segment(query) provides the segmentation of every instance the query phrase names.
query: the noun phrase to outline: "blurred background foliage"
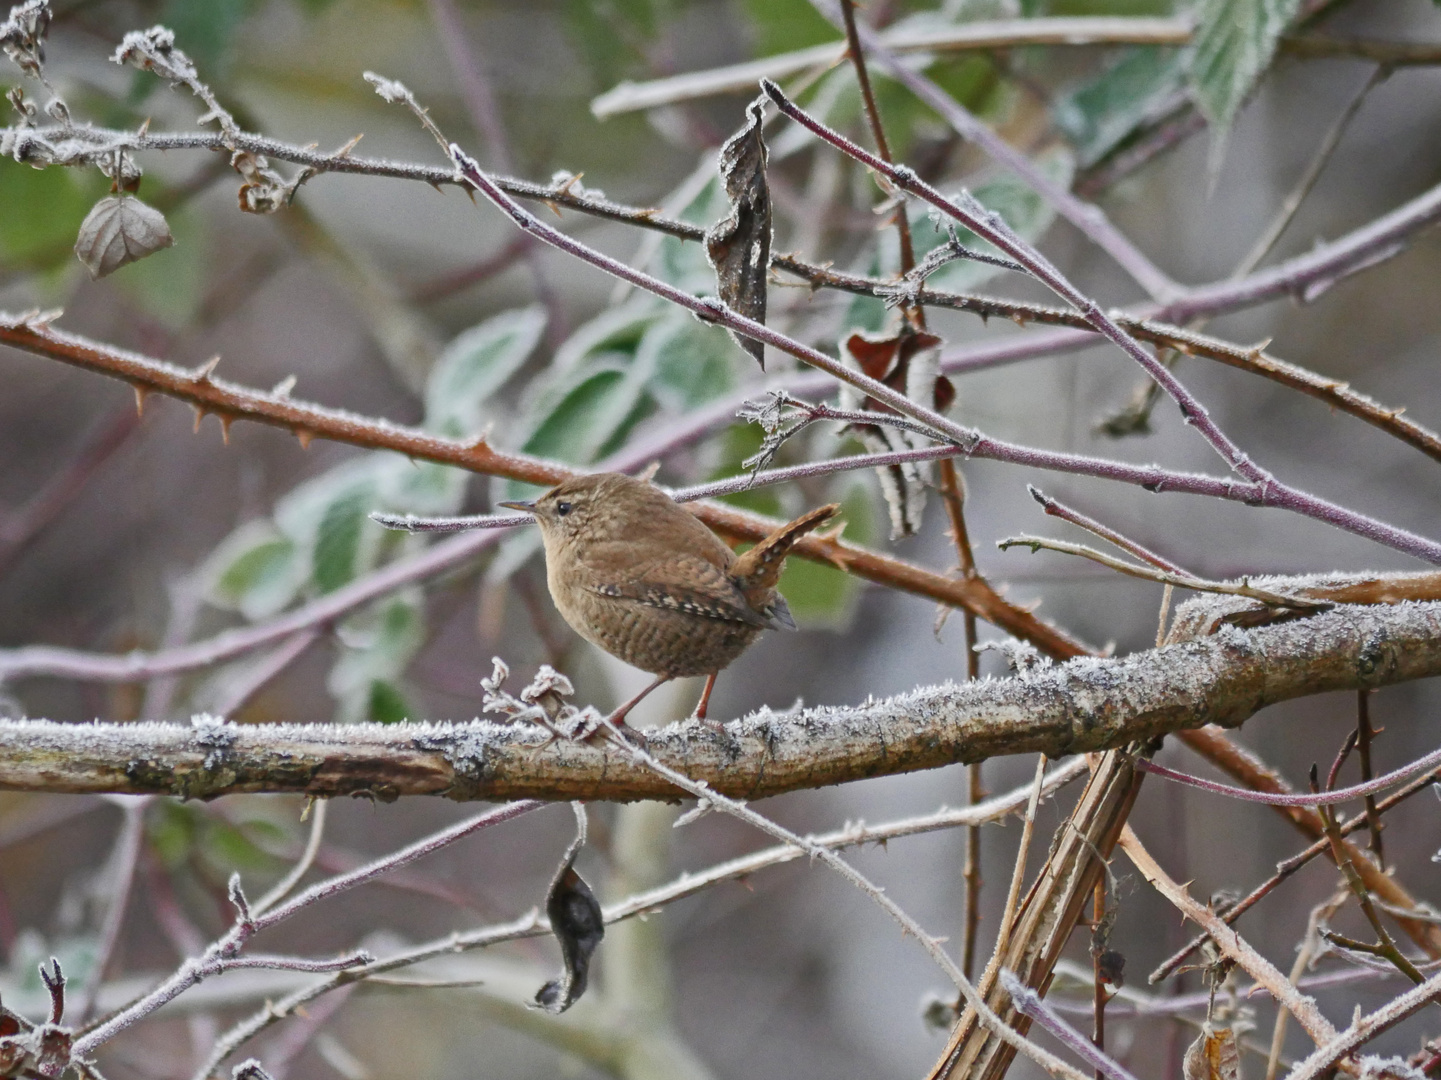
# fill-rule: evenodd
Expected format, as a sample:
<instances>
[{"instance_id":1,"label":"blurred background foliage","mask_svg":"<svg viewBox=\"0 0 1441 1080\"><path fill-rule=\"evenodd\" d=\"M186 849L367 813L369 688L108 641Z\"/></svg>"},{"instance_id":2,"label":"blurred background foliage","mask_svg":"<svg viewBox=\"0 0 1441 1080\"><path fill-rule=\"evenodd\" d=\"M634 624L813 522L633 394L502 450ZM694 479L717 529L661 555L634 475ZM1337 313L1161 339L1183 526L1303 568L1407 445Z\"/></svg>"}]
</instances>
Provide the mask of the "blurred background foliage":
<instances>
[{"instance_id":1,"label":"blurred background foliage","mask_svg":"<svg viewBox=\"0 0 1441 1080\"><path fill-rule=\"evenodd\" d=\"M294 380L294 396L588 466L763 376L725 334L550 252L518 245L507 221L456 192L355 175L312 179L291 208L264 218L235 211L235 176L217 155L144 154L140 196L167 215L176 245L92 283L70 251L81 219L108 187L97 171L0 163L0 309L64 306L63 327L193 367L218 352L224 377L259 388ZM163 22L247 130L331 149L364 132L358 152L439 164L434 142L361 80L366 69L406 81L453 139L527 179L582 173L585 188L708 226L724 214L715 149L741 123L746 92L596 120L589 102L619 84L806 48L838 37L806 0L464 0L452 11L500 119L501 147L438 30L451 0L58 0L46 71L80 122L191 131L201 107L151 76L107 62L124 32ZM239 424L227 434L172 402L153 401L137 425L130 389L26 355L0 352L0 646L48 642L114 652L193 640L329 593L429 542L376 529L369 512L470 513L527 488ZM606 942L599 991L564 1021L530 1019L508 992L554 962L540 944L464 969L491 989L357 994L329 1035L295 1051L295 1075L320 1075L358 1057L373 1076L912 1076L942 1045L919 1021L919 997L940 978L840 885L796 867L695 898ZM1085 192L1177 280L1197 284L1227 276L1267 224L1370 67L1351 59L1279 59L1261 84L1263 22L1297 5L1214 1L1195 8L1215 47L1021 48L935 58L928 73L1058 180ZM265 655L143 687L32 681L4 688L6 711L65 720L167 718L220 709L243 721L473 717L494 653L526 672L547 661L573 674L584 701L626 697L634 677L575 639L547 602L535 535L520 533L476 565L360 609L252 694ZM1035 481L1205 575L1403 567L1404 558L1311 522L980 463L966 469L980 571L1083 638L1129 650L1151 642L1159 589L1060 561L994 552L994 539L1039 525L1024 485ZM793 561L781 586L806 633L766 641L720 679L712 714L724 718L762 704L849 702L965 675L958 619L938 636L929 604L859 586L834 569ZM1208 329L1333 375L1435 426L1441 248L1433 232L1404 255L1302 307L1280 302L1217 319ZM0 797L0 943L6 1004L39 993L34 959L56 951L79 980L93 966L114 829L109 803ZM1178 371L1259 461L1319 493L1434 536L1441 488L1431 464L1366 427L1247 376L1184 360ZM277 879L303 842L294 802L256 798L150 809L137 913L111 976L166 969L188 926L216 930L229 871ZM1097 428L1133 396L1138 374L1112 351L1093 350L960 379L957 417L1017 441L1189 468L1214 468L1209 453L1166 407L1140 437L1118 441ZM571 825L559 809L357 899L323 926L281 931L311 950L444 932L461 912L496 918L533 905ZM1441 82L1434 67L1400 70L1372 94L1273 257L1340 235L1441 180ZM863 172L781 123L768 125L778 249L873 275L898 268L895 234L874 211L885 198ZM1109 307L1141 299L1138 289L1034 194L961 140L895 82L876 80L893 152L947 189L968 186ZM1154 786L1136 825L1198 893L1263 875L1295 842L1268 816ZM612 895L754 846L740 826L707 818L670 854L670 807L600 812L594 858ZM959 938L961 837L941 834L858 856L930 929ZM767 810L801 831L962 801L965 777L945 771L776 799ZM893 27L1045 15L1168 15L1187 9L1147 0L876 0L864 15ZM1273 710L1246 733L1260 753L1297 775L1351 724L1350 702L1323 698ZM565 212L564 228L697 294L716 289L700 247ZM451 816L446 806L336 806L321 865L338 869ZM773 285L771 323L822 348L891 318L878 301ZM833 498L846 505L847 538L884 546L885 508L869 475L737 495L736 503L781 516ZM1441 15L1429 0L1318 4L1325 33L1436 41ZM178 1075L215 1024L199 1009L114 1052L108 1075ZM1436 743L1434 690L1412 685L1378 695L1383 765ZM739 424L665 458L660 479L677 484L734 474L759 443L756 429ZM1115 940L1141 971L1181 933L1150 896L1123 890ZM796 85L808 107L865 142L853 72L843 65ZM1118 1023L1113 1046L1139 1075L1169 1076L1188 1035ZM1316 872L1252 924L1259 941L1288 948L1331 879ZM964 261L945 268L932 284L1045 300L1033 284ZM1212 119L1133 172L1117 166L1149 133L1192 110L1191 94ZM935 504L922 535L895 546L902 557L944 569L956 560ZM1392 828L1418 866L1440 842L1434 821L1412 807ZM1023 332L937 311L931 325L951 346ZM857 449L846 435L817 430L786 445L782 464ZM987 883L1005 880L1015 839L1002 833L984 849ZM911 209L919 252L943 239L925 211ZM1028 762L987 766L994 789L1030 775ZM655 701L653 719L690 708L694 686ZM255 994L239 988L213 1008L228 1019ZM983 926L994 928L1003 888L988 891ZM635 1043L596 1051L597 1032Z\"/></svg>"}]
</instances>

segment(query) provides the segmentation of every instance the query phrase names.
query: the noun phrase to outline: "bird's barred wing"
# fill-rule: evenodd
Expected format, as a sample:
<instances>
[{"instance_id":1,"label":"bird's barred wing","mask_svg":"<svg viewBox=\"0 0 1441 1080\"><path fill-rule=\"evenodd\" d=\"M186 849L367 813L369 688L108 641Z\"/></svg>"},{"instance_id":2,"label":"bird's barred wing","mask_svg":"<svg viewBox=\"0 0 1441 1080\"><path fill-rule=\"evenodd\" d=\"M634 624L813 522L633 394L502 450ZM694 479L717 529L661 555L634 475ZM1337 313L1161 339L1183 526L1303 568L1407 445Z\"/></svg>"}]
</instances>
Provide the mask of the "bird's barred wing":
<instances>
[{"instance_id":1,"label":"bird's barred wing","mask_svg":"<svg viewBox=\"0 0 1441 1080\"><path fill-rule=\"evenodd\" d=\"M590 560L587 588L599 595L696 616L760 627L772 627L772 619L751 609L739 587L723 570L703 558L683 554L621 566L622 561L603 558L605 552L596 552L601 558Z\"/></svg>"}]
</instances>

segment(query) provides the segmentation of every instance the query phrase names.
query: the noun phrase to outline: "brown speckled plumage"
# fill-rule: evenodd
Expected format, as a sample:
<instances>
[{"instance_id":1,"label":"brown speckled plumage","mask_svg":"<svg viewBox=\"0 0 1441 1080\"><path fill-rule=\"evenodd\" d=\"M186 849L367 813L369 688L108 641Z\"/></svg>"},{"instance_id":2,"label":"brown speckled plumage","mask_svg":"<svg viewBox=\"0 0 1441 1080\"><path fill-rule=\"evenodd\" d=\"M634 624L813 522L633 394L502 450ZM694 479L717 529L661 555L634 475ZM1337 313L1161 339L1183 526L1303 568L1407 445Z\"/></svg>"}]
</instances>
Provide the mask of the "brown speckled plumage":
<instances>
[{"instance_id":1,"label":"brown speckled plumage","mask_svg":"<svg viewBox=\"0 0 1441 1080\"><path fill-rule=\"evenodd\" d=\"M562 616L582 636L631 665L665 678L717 673L735 660L764 629L795 629L787 606L775 587L786 555L801 536L832 518L839 509L835 504L814 510L782 528L739 558L696 517L650 482L610 472L568 480L529 504L519 504L534 514L543 532L549 590Z\"/></svg>"}]
</instances>

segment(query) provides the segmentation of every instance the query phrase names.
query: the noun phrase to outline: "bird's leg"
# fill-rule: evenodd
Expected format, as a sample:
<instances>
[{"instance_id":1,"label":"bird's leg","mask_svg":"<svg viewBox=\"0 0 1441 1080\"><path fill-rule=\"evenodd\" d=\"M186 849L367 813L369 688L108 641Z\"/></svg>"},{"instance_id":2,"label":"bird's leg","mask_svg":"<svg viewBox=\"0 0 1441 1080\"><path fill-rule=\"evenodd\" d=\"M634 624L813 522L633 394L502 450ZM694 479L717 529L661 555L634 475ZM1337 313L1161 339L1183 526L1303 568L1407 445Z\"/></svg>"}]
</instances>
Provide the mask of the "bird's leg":
<instances>
[{"instance_id":1,"label":"bird's leg","mask_svg":"<svg viewBox=\"0 0 1441 1080\"><path fill-rule=\"evenodd\" d=\"M673 677L669 675L659 675L633 698L626 702L606 717L604 723L606 727L614 727L637 737L644 744L645 738L643 733L625 723L625 718L629 712L654 690Z\"/></svg>"},{"instance_id":2,"label":"bird's leg","mask_svg":"<svg viewBox=\"0 0 1441 1080\"><path fill-rule=\"evenodd\" d=\"M718 672L712 672L708 676L700 699L694 713L695 718L704 721L707 717L708 704L718 676Z\"/></svg>"}]
</instances>

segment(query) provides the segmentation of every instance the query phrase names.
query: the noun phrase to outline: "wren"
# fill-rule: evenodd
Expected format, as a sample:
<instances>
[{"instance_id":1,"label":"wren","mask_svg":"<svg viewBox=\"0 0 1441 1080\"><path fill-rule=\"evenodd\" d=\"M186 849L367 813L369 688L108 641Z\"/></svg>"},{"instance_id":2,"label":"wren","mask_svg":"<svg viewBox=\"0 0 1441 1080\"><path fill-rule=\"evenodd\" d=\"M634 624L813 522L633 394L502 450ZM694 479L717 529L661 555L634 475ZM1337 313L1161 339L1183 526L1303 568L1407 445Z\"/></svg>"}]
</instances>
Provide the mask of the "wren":
<instances>
[{"instance_id":1,"label":"wren","mask_svg":"<svg viewBox=\"0 0 1441 1080\"><path fill-rule=\"evenodd\" d=\"M651 691L669 679L705 674L709 677L695 715L704 720L715 678L766 629L797 629L785 600L775 589L785 558L798 540L839 513L837 503L817 508L783 526L739 557L701 521L649 481L611 472L571 478L531 502L504 502L500 504L532 514L542 530L549 591L563 618L583 637L627 663L657 676L654 682L610 717L617 722Z\"/></svg>"}]
</instances>

